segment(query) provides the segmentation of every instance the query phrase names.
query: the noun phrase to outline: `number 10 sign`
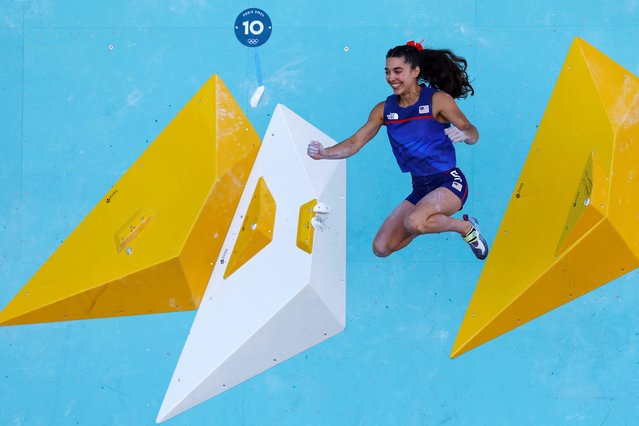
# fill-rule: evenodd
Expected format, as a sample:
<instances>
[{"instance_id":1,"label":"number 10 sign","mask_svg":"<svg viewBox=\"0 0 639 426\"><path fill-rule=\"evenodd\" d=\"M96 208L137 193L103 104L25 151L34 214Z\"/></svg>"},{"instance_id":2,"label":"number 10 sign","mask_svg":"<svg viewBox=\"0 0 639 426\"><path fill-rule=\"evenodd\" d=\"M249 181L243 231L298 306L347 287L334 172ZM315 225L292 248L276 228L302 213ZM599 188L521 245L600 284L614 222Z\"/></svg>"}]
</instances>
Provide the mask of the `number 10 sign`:
<instances>
[{"instance_id":1,"label":"number 10 sign","mask_svg":"<svg viewBox=\"0 0 639 426\"><path fill-rule=\"evenodd\" d=\"M256 47L265 43L269 38L272 31L272 24L269 16L263 10L255 8L249 8L240 13L236 19L235 24L235 32L236 36L241 43L249 47Z\"/></svg>"}]
</instances>

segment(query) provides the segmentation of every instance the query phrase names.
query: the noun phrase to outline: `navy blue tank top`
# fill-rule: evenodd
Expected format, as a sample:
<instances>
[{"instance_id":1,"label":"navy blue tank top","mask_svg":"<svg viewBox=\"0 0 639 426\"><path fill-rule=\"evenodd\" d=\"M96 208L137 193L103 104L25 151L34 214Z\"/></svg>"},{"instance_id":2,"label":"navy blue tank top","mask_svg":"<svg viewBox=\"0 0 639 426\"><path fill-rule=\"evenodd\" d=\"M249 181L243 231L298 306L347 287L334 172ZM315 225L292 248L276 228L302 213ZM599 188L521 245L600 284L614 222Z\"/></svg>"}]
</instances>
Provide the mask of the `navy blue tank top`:
<instances>
[{"instance_id":1,"label":"navy blue tank top","mask_svg":"<svg viewBox=\"0 0 639 426\"><path fill-rule=\"evenodd\" d=\"M393 94L386 99L384 107L384 122L395 157L402 172L409 172L415 176L430 176L453 169L456 165L455 149L452 142L444 133L444 129L450 127L450 123L440 123L432 116L432 96L437 90L424 86L416 103L407 107L400 107L398 103L399 97Z\"/></svg>"}]
</instances>

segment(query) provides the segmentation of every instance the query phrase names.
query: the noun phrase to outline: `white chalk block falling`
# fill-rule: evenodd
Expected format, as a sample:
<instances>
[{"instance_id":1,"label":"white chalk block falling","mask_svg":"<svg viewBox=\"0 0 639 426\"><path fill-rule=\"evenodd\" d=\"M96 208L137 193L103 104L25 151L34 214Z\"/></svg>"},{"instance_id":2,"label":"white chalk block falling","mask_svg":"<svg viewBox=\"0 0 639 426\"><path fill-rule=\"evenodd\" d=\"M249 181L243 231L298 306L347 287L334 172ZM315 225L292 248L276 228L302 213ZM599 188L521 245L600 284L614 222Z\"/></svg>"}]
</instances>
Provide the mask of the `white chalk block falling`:
<instances>
[{"instance_id":1,"label":"white chalk block falling","mask_svg":"<svg viewBox=\"0 0 639 426\"><path fill-rule=\"evenodd\" d=\"M265 90L265 86L261 85L256 89L250 100L250 106L254 108L258 105Z\"/></svg>"}]
</instances>

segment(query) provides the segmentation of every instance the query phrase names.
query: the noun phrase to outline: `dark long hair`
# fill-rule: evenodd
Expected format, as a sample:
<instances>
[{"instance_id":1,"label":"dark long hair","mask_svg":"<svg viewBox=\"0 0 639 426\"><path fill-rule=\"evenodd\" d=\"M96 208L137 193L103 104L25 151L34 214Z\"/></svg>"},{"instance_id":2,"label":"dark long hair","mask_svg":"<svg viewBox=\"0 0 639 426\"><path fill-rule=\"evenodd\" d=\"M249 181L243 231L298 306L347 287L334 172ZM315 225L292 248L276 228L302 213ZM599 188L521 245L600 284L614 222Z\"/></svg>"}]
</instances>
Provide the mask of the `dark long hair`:
<instances>
[{"instance_id":1,"label":"dark long hair","mask_svg":"<svg viewBox=\"0 0 639 426\"><path fill-rule=\"evenodd\" d=\"M455 98L463 98L474 95L474 90L469 80L469 77L466 71L467 65L467 61L462 57L455 55L451 50L445 49L438 50L432 49L427 49L419 50L415 47L410 45L401 45L393 48L388 51L386 58L403 58L413 68L420 66L420 72L419 78L425 80L432 87L443 91Z\"/></svg>"}]
</instances>

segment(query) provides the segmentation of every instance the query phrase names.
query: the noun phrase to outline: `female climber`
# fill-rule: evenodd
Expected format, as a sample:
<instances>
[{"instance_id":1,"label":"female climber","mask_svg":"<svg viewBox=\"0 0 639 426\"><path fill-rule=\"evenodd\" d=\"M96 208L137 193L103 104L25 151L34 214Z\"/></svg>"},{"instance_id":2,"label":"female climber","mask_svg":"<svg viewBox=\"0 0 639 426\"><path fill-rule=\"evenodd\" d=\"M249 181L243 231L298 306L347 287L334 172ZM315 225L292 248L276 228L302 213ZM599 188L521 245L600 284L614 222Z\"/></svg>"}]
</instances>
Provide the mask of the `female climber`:
<instances>
[{"instance_id":1,"label":"female climber","mask_svg":"<svg viewBox=\"0 0 639 426\"><path fill-rule=\"evenodd\" d=\"M386 56L386 80L394 93L373 108L366 123L352 136L333 146L325 148L319 141L311 141L306 151L312 159L343 159L355 154L378 133L381 126L385 125L394 155L402 172L410 172L412 177L412 192L386 218L373 241L373 251L376 256L385 257L405 247L418 235L451 231L459 233L468 244L477 258L483 260L488 254L487 242L480 233L476 219L464 214L462 220L450 217L462 208L468 196L468 188L465 176L456 165L455 149L452 143L461 142L471 145L476 143L479 137L478 131L470 122L456 104L455 99L475 94L466 74L467 61L448 50L424 49L420 44L412 41L389 50Z\"/></svg>"}]
</instances>

